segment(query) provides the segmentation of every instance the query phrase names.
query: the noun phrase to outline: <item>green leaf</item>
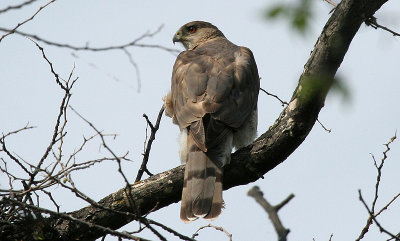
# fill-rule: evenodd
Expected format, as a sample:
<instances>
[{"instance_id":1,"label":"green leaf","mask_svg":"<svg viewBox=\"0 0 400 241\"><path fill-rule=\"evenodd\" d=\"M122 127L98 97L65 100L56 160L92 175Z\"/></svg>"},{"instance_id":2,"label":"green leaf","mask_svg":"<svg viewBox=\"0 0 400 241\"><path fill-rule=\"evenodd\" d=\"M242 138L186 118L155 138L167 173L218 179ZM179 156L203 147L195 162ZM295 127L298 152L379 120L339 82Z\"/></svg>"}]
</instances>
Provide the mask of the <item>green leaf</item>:
<instances>
[{"instance_id":1,"label":"green leaf","mask_svg":"<svg viewBox=\"0 0 400 241\"><path fill-rule=\"evenodd\" d=\"M335 95L336 94L340 95L343 101L343 102L347 102L351 101L351 91L344 81L340 77L336 76L334 81L332 85L332 91Z\"/></svg>"},{"instance_id":2,"label":"green leaf","mask_svg":"<svg viewBox=\"0 0 400 241\"><path fill-rule=\"evenodd\" d=\"M310 15L308 12L301 10L300 10L296 12L295 13L292 20L292 27L293 27L299 31L301 32L305 32L306 28L307 29Z\"/></svg>"},{"instance_id":3,"label":"green leaf","mask_svg":"<svg viewBox=\"0 0 400 241\"><path fill-rule=\"evenodd\" d=\"M287 7L283 5L277 5L273 7L269 9L268 9L266 14L268 18L276 18L277 16L285 14L287 11L286 9Z\"/></svg>"}]
</instances>

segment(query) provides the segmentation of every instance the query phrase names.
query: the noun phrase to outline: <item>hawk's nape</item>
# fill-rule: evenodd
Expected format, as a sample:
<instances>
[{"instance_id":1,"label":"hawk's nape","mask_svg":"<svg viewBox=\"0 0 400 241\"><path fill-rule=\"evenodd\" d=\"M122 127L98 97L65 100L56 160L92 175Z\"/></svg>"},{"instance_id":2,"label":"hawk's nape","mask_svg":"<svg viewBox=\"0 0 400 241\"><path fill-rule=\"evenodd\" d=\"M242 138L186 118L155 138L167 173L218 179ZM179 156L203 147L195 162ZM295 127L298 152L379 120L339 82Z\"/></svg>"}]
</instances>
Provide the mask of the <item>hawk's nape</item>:
<instances>
[{"instance_id":1,"label":"hawk's nape","mask_svg":"<svg viewBox=\"0 0 400 241\"><path fill-rule=\"evenodd\" d=\"M186 49L177 58L173 70L171 84L171 92L164 98L167 115L173 118L173 122L180 126L181 136L180 158L186 162L181 207L181 219L187 223L200 217L208 219L214 219L220 214L223 206L222 191L222 184L223 166L229 164L232 147L240 148L249 144L256 137L257 121L257 104L259 88L259 77L257 67L252 53L248 48L238 46L230 42L217 27L209 23L200 21L195 21L183 25L174 36L173 41L182 43Z\"/></svg>"}]
</instances>

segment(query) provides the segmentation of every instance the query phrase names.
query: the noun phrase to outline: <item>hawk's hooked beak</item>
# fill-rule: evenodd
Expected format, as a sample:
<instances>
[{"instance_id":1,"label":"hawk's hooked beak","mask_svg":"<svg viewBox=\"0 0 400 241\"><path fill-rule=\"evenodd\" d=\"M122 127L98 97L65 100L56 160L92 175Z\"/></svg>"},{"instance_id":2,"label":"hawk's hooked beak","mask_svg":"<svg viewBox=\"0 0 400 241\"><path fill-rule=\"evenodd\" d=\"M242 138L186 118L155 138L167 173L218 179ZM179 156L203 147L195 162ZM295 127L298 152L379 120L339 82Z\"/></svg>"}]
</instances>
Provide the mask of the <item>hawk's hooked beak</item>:
<instances>
[{"instance_id":1,"label":"hawk's hooked beak","mask_svg":"<svg viewBox=\"0 0 400 241\"><path fill-rule=\"evenodd\" d=\"M182 38L182 33L183 32L180 31L176 32L176 33L173 38L173 42L175 45L175 42L181 42Z\"/></svg>"}]
</instances>

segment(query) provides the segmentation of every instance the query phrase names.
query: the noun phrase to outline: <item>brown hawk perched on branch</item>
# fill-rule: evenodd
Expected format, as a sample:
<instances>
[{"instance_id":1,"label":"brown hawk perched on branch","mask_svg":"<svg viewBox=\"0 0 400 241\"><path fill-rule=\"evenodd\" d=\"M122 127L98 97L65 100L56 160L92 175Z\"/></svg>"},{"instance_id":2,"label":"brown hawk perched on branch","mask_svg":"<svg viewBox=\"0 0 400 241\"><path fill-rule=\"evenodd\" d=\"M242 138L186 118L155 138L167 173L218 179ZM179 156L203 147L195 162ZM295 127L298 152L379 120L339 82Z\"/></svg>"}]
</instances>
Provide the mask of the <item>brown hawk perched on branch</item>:
<instances>
[{"instance_id":1,"label":"brown hawk perched on branch","mask_svg":"<svg viewBox=\"0 0 400 241\"><path fill-rule=\"evenodd\" d=\"M195 21L183 25L176 33L173 38L173 42L181 42L187 50L179 54L173 68L171 86L171 91L164 99L167 115L172 117L174 123L178 125L181 131L180 144L180 158L186 162L180 217L185 222L189 222L201 217L208 219L214 219L220 214L223 206L222 191L222 182L223 166L229 163L233 146L238 149L249 144L256 137L257 121L257 102L259 90L259 76L255 60L252 53L248 48L238 46L230 42L219 29L210 23L201 21Z\"/></svg>"}]
</instances>

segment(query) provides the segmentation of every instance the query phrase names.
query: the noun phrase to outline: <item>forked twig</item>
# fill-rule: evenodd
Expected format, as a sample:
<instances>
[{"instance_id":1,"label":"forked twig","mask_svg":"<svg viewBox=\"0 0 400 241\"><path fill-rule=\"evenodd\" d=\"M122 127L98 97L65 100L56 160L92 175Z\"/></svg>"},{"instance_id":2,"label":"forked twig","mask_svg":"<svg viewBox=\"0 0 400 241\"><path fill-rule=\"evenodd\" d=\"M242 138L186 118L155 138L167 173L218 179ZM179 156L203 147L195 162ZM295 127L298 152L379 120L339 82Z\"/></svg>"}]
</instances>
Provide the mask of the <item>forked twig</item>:
<instances>
[{"instance_id":1,"label":"forked twig","mask_svg":"<svg viewBox=\"0 0 400 241\"><path fill-rule=\"evenodd\" d=\"M135 181L136 182L140 181L142 177L144 172L151 176L151 173L148 171L147 166L151 149L152 144L155 139L156 132L158 131L163 112L164 112L165 107L163 105L159 112L155 125L153 125L146 114L143 114L143 116L146 120L148 126L150 127L151 131L150 137L147 143L147 146L144 153L143 154L143 160L140 168L138 171ZM147 139L147 134L146 137Z\"/></svg>"}]
</instances>

